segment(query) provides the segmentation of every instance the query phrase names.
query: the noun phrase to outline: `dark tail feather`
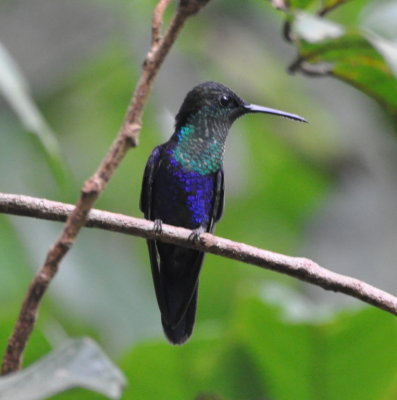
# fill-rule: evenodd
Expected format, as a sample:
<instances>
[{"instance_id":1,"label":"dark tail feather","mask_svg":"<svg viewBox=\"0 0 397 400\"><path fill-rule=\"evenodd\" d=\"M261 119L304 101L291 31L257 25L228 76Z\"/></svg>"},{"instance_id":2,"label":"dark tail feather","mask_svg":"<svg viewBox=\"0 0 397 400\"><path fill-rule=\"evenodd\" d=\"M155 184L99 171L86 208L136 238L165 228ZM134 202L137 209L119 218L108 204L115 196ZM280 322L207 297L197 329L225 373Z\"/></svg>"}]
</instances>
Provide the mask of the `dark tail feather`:
<instances>
[{"instance_id":1,"label":"dark tail feather","mask_svg":"<svg viewBox=\"0 0 397 400\"><path fill-rule=\"evenodd\" d=\"M162 323L165 334L170 342L174 344L183 344L191 336L195 320L198 280L200 270L204 255L204 253L193 250L183 248L173 245L152 241L148 241L154 284L158 302L162 317Z\"/></svg>"},{"instance_id":2,"label":"dark tail feather","mask_svg":"<svg viewBox=\"0 0 397 400\"><path fill-rule=\"evenodd\" d=\"M177 345L181 345L187 341L190 337L192 333L193 328L195 321L196 308L197 298L197 288L196 286L191 302L188 307L185 314L180 321L177 326L174 327L167 322L163 316L162 319L162 323L164 332L168 340L173 344Z\"/></svg>"}]
</instances>

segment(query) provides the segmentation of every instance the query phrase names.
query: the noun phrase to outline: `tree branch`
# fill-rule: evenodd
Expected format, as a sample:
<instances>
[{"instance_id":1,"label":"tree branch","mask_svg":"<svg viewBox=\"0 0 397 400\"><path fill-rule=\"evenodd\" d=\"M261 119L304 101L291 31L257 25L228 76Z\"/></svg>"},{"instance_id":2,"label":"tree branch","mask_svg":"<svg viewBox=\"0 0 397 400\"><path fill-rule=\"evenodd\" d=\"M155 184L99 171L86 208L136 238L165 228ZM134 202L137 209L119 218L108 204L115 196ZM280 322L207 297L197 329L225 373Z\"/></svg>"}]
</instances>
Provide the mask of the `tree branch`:
<instances>
[{"instance_id":1,"label":"tree branch","mask_svg":"<svg viewBox=\"0 0 397 400\"><path fill-rule=\"evenodd\" d=\"M170 1L160 0L155 10L152 22L152 33L156 36L152 38L152 45L145 59L142 72L119 133L104 159L93 176L84 183L81 194L76 206L68 216L65 226L59 237L50 249L43 265L36 275L31 283L24 301L13 333L10 339L3 359L2 374L13 372L20 368L22 360L22 355L28 339L32 331L41 299L59 267L61 261L73 244L81 228L85 225L88 214L120 163L130 148L137 146L141 125L141 118L143 110L154 80L165 58L182 28L187 18L198 12L210 0L179 0L176 11L164 36L160 37L160 28L164 11Z\"/></svg>"},{"instance_id":2,"label":"tree branch","mask_svg":"<svg viewBox=\"0 0 397 400\"><path fill-rule=\"evenodd\" d=\"M163 21L163 16L165 11L171 0L161 0L157 5L153 13L152 22L152 48L153 48L160 42L162 38L161 33L161 28Z\"/></svg>"},{"instance_id":3,"label":"tree branch","mask_svg":"<svg viewBox=\"0 0 397 400\"><path fill-rule=\"evenodd\" d=\"M343 293L356 298L397 316L397 297L357 279L339 274L322 267L309 259L287 256L215 236L207 233L202 234L196 243L189 240L190 230L163 224L163 231L160 235L153 230L153 223L144 219L140 219L119 214L97 210L91 210L86 222L86 226L145 238L158 240L200 250L292 276L301 280L321 287L327 290ZM56 221L64 221L73 210L73 205L58 202L18 195L0 193L0 212L4 213Z\"/></svg>"}]
</instances>

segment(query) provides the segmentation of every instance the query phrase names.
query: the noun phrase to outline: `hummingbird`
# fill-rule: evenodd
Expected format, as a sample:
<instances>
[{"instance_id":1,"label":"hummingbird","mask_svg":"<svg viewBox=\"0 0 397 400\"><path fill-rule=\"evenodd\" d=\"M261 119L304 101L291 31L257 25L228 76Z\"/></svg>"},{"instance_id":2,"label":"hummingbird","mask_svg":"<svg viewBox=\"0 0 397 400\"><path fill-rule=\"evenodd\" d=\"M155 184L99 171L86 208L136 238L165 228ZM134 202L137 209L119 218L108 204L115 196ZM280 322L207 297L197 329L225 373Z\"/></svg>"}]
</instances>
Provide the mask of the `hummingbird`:
<instances>
[{"instance_id":1,"label":"hummingbird","mask_svg":"<svg viewBox=\"0 0 397 400\"><path fill-rule=\"evenodd\" d=\"M246 114L255 113L272 114L304 122L308 122L300 116L275 109L247 103L229 88L220 83L209 81L196 86L188 92L175 119L175 130L168 141L154 148L146 164L142 185L140 201L140 208L145 218L154 222L154 230L161 233L162 223L186 228L192 230L189 240L196 241L203 232L213 232L215 223L219 221L223 213L224 197L224 183L223 160L225 143L230 127L236 119ZM163 328L166 338L173 344L183 344L191 336L195 320L199 275L204 256L203 252L153 240L147 240L152 275Z\"/></svg>"}]
</instances>

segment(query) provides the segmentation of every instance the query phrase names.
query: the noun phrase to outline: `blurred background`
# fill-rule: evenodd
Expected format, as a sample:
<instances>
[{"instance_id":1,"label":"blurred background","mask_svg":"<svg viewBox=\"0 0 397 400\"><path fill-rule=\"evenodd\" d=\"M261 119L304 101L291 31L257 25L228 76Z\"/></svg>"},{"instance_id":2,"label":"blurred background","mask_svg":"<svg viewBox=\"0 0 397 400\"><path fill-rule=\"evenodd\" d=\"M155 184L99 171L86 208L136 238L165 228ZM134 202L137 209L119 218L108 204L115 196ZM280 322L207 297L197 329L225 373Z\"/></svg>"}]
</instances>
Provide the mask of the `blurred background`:
<instances>
[{"instance_id":1,"label":"blurred background","mask_svg":"<svg viewBox=\"0 0 397 400\"><path fill-rule=\"evenodd\" d=\"M247 101L303 115L311 124L301 124L271 116L251 115L234 124L227 142L225 163L226 201L223 219L216 228L217 235L278 252L311 258L328 269L355 277L395 294L397 278L397 225L396 184L397 148L395 125L377 103L354 88L332 78L310 78L286 73L297 51L281 37L283 14L264 1L213 0L198 16L190 20L162 68L145 111L139 148L131 150L98 202L95 208L141 217L138 205L143 169L152 148L172 135L173 119L187 91L203 80L216 80L228 85ZM184 347L172 348L163 337L144 240L114 233L85 229L64 262L44 302L36 329L26 352L26 365L39 358L69 337L93 336L130 380L123 398L128 399L393 399L397 398L397 326L394 317L340 294L329 293L285 276L207 254L201 275L197 323L192 339ZM84 180L94 172L119 129L150 41L150 20L155 1L0 0L0 42L17 63L39 109L59 144L60 154L46 152L37 136L29 132L4 98L0 97L0 191L74 203ZM5 348L28 284L62 227L57 223L0 214L0 350ZM377 17L382 7L395 2L365 0L346 4L331 15L334 21L368 28L391 39L397 39L396 19ZM91 392L76 389L53 398L105 398Z\"/></svg>"}]
</instances>

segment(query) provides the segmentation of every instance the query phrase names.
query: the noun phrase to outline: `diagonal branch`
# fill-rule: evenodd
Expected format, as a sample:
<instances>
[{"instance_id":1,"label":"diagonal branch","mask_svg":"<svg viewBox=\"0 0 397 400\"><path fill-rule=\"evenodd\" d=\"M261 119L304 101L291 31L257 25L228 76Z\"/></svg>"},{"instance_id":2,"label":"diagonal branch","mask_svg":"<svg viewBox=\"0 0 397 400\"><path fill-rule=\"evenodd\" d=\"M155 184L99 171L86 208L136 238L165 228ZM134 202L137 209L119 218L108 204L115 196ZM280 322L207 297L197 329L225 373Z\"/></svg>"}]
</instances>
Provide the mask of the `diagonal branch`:
<instances>
[{"instance_id":1,"label":"diagonal branch","mask_svg":"<svg viewBox=\"0 0 397 400\"><path fill-rule=\"evenodd\" d=\"M123 123L119 133L94 175L84 183L80 197L75 207L68 217L62 232L48 252L44 263L32 281L24 301L13 333L8 343L2 366L2 374L13 372L20 368L22 360L22 355L28 339L33 329L39 305L44 294L49 284L57 272L61 261L73 244L79 232L86 222L88 214L120 163L130 148L137 147L143 110L154 80L165 58L187 19L199 11L210 0L179 0L176 11L164 36L159 36L162 16L169 1L165 0L160 0L152 21L152 33L157 36L152 38L152 45L145 59L142 72Z\"/></svg>"},{"instance_id":2,"label":"diagonal branch","mask_svg":"<svg viewBox=\"0 0 397 400\"><path fill-rule=\"evenodd\" d=\"M153 48L160 42L162 38L161 33L161 28L163 21L163 16L165 11L171 0L161 0L157 5L154 10L152 20L152 48Z\"/></svg>"},{"instance_id":3,"label":"diagonal branch","mask_svg":"<svg viewBox=\"0 0 397 400\"><path fill-rule=\"evenodd\" d=\"M91 210L86 223L87 227L97 228L150 239L154 239L200 250L292 276L303 281L308 282L328 290L343 293L356 298L397 316L397 297L357 279L339 274L322 267L309 259L287 256L215 236L207 233L202 234L196 244L188 239L191 231L186 229L163 224L163 232L159 234L153 231L153 222L110 212L95 210ZM73 205L58 202L18 195L0 193L0 212L5 213L56 221L64 221L73 210Z\"/></svg>"}]
</instances>

